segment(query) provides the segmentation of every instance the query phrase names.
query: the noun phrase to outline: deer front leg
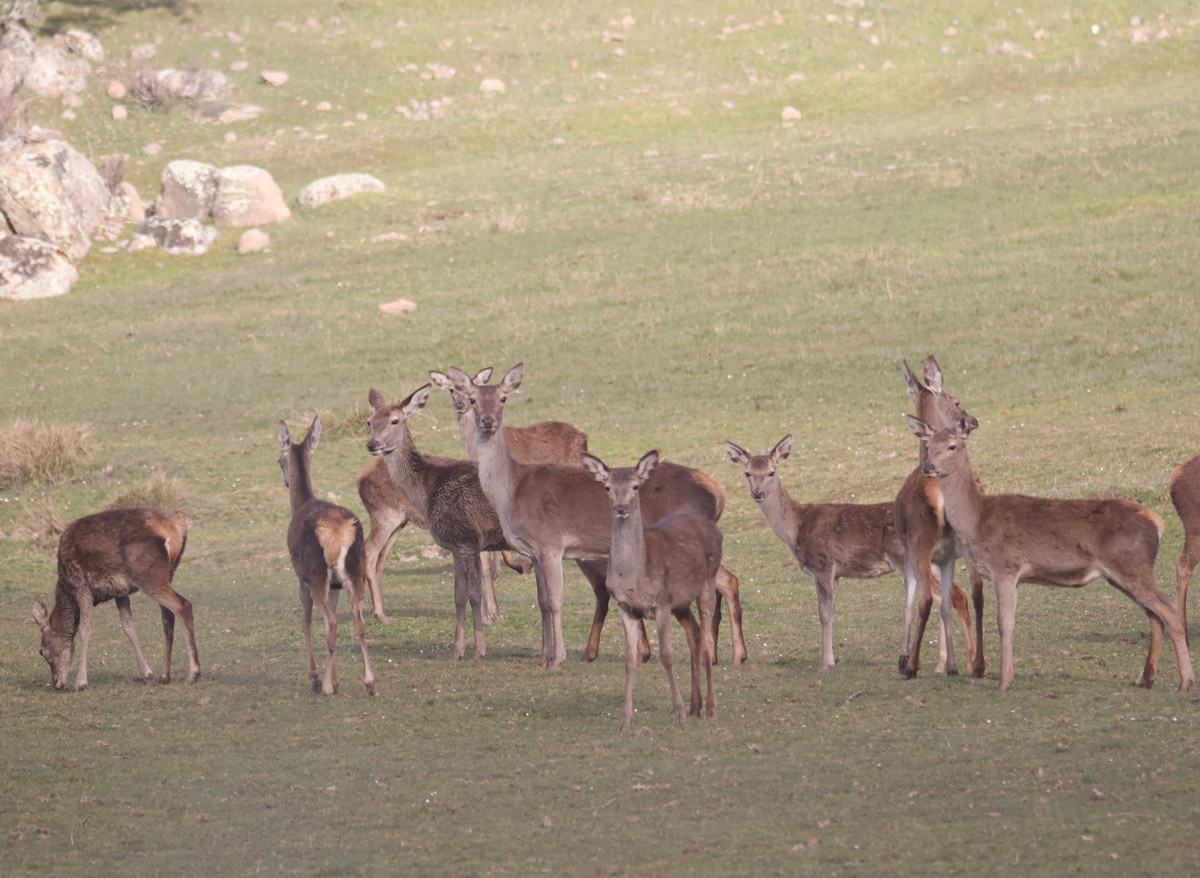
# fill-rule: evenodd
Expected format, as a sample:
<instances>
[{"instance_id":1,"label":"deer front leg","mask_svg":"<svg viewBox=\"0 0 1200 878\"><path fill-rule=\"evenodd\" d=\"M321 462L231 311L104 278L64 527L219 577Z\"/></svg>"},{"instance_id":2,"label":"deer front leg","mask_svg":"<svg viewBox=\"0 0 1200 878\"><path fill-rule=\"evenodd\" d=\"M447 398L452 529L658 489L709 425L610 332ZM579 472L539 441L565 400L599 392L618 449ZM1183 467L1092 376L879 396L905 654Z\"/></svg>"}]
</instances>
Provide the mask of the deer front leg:
<instances>
[{"instance_id":1,"label":"deer front leg","mask_svg":"<svg viewBox=\"0 0 1200 878\"><path fill-rule=\"evenodd\" d=\"M122 628L133 649L139 669L141 682L150 682L153 677L153 672L144 657L137 639L133 623L129 597L122 596L115 599L119 614Z\"/></svg>"},{"instance_id":2,"label":"deer front leg","mask_svg":"<svg viewBox=\"0 0 1200 878\"><path fill-rule=\"evenodd\" d=\"M941 640L939 651L944 658L944 662L938 662L949 677L958 674L951 633L954 613L953 578L954 558L941 566L940 575L941 598L939 605ZM970 639L969 618L965 622L968 640ZM962 606L965 612L965 595Z\"/></svg>"},{"instance_id":3,"label":"deer front leg","mask_svg":"<svg viewBox=\"0 0 1200 878\"><path fill-rule=\"evenodd\" d=\"M975 614L975 651L972 663L972 675L976 678L983 678L985 673L983 625L982 621L984 608L983 577L968 563L967 568L972 586L972 598Z\"/></svg>"},{"instance_id":4,"label":"deer front leg","mask_svg":"<svg viewBox=\"0 0 1200 878\"><path fill-rule=\"evenodd\" d=\"M625 658L626 680L624 699L619 731L630 731L633 709L633 697L634 681L638 663L638 655L637 644L639 633L644 630L639 619L635 618L621 607L620 613L625 636Z\"/></svg>"},{"instance_id":5,"label":"deer front leg","mask_svg":"<svg viewBox=\"0 0 1200 878\"><path fill-rule=\"evenodd\" d=\"M79 596L79 615L80 657L76 680L76 691L81 691L88 686L87 667L88 649L90 638L92 623L93 599L91 593L85 588Z\"/></svg>"},{"instance_id":6,"label":"deer front leg","mask_svg":"<svg viewBox=\"0 0 1200 878\"><path fill-rule=\"evenodd\" d=\"M911 638L914 619L915 597L918 582L914 564L906 561L904 573L905 595L905 604L903 616L903 631L898 663L898 668L901 675L908 677L908 665L911 652Z\"/></svg>"},{"instance_id":7,"label":"deer front leg","mask_svg":"<svg viewBox=\"0 0 1200 878\"><path fill-rule=\"evenodd\" d=\"M731 634L733 645L733 662L735 666L745 663L748 657L744 636L742 621L742 610L740 602L740 584L737 577L723 565L719 567L716 579L716 588L729 605ZM713 615L712 632L714 648L711 659L716 662L715 646L717 641L717 630L719 623L719 611L714 611Z\"/></svg>"},{"instance_id":8,"label":"deer front leg","mask_svg":"<svg viewBox=\"0 0 1200 878\"><path fill-rule=\"evenodd\" d=\"M905 676L910 679L916 676L919 671L920 663L920 655L923 639L933 602L934 586L934 576L930 562L926 560L918 563L918 568L921 592L921 596L917 612L917 625L915 635L912 641Z\"/></svg>"},{"instance_id":9,"label":"deer front leg","mask_svg":"<svg viewBox=\"0 0 1200 878\"><path fill-rule=\"evenodd\" d=\"M820 671L824 672L833 668L835 663L833 647L833 624L836 598L837 578L833 571L823 571L814 576L818 605L818 612L821 630L821 660Z\"/></svg>"},{"instance_id":10,"label":"deer front leg","mask_svg":"<svg viewBox=\"0 0 1200 878\"><path fill-rule=\"evenodd\" d=\"M483 608L483 624L492 624L498 621L502 621L504 617L499 607L495 589L495 581L500 573L500 556L498 552L487 552L482 556L481 565Z\"/></svg>"},{"instance_id":11,"label":"deer front leg","mask_svg":"<svg viewBox=\"0 0 1200 878\"><path fill-rule=\"evenodd\" d=\"M455 549L453 553L454 565L454 599L456 614L456 623L452 654L452 662L458 662L465 653L465 615L468 598L468 562L463 549Z\"/></svg>"},{"instance_id":12,"label":"deer front leg","mask_svg":"<svg viewBox=\"0 0 1200 878\"><path fill-rule=\"evenodd\" d=\"M691 692L688 716L701 717L703 705L700 684L700 674L701 654L704 648L702 644L699 626L690 608L684 608L674 613L684 630L688 644L691 674Z\"/></svg>"},{"instance_id":13,"label":"deer front leg","mask_svg":"<svg viewBox=\"0 0 1200 878\"><path fill-rule=\"evenodd\" d=\"M671 614L667 608L659 608L656 613L655 621L659 642L660 661L667 676L671 693L674 715L677 722L681 724L685 723L687 718L682 699L673 670L670 624Z\"/></svg>"},{"instance_id":14,"label":"deer front leg","mask_svg":"<svg viewBox=\"0 0 1200 878\"><path fill-rule=\"evenodd\" d=\"M1014 578L998 576L994 581L997 604L997 624L1001 649L999 690L1006 691L1011 688L1014 674L1013 651L1013 633L1015 622L1015 611L1017 599L1017 583Z\"/></svg>"},{"instance_id":15,"label":"deer front leg","mask_svg":"<svg viewBox=\"0 0 1200 878\"><path fill-rule=\"evenodd\" d=\"M486 653L486 645L484 635L484 612L485 590L482 583L486 579L490 585L490 577L485 577L484 569L489 566L489 559L476 552L466 557L467 589L467 598L472 610L474 645L473 662L482 659Z\"/></svg>"},{"instance_id":16,"label":"deer front leg","mask_svg":"<svg viewBox=\"0 0 1200 878\"><path fill-rule=\"evenodd\" d=\"M542 647L538 667L544 669L549 667L554 648L552 635L553 631L553 619L550 606L546 581L546 572L544 566L536 556L533 559L538 601L541 619Z\"/></svg>"}]
</instances>

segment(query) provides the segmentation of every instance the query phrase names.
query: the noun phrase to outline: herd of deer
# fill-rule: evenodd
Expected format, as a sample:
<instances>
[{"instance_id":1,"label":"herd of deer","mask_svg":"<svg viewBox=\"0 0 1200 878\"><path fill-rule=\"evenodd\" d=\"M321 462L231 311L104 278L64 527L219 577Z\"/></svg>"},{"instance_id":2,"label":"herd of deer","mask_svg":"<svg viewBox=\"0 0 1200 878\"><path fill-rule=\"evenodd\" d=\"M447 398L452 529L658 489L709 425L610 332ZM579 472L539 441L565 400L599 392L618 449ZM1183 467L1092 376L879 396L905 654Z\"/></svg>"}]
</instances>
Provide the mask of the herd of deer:
<instances>
[{"instance_id":1,"label":"herd of deer","mask_svg":"<svg viewBox=\"0 0 1200 878\"><path fill-rule=\"evenodd\" d=\"M735 665L746 660L737 578L722 564L722 536L716 525L724 507L724 489L704 473L645 454L634 467L611 468L587 451L587 435L560 421L511 428L504 424L505 403L524 381L521 363L492 386L490 367L472 377L455 367L429 376L452 396L467 461L422 455L413 441L408 420L427 405L433 384L426 384L394 406L371 388L368 450L379 458L358 477L358 491L371 520L368 538L352 512L314 496L310 462L322 432L319 418L295 444L284 421L277 426L280 461L292 508L286 544L299 582L310 682L315 693L335 694L336 605L341 590L349 591L368 695L376 694L362 610L369 589L376 619L387 622L380 585L383 562L399 531L411 520L453 556L456 621L453 659L465 655L466 607L471 606L475 659L485 655L484 624L501 618L494 591L498 551L514 569L535 574L542 625L541 668L558 668L566 657L562 624L564 559L574 559L595 593L596 610L582 660L595 659L610 598L618 604L626 639L626 687L620 729L630 728L635 667L651 655L643 620L653 619L678 721L687 718L672 668L669 621L675 615L687 635L692 673L690 716L716 715L712 675L723 598L729 605ZM917 675L925 627L934 603L940 605L939 671L958 673L951 634L954 612L961 618L974 677L983 676L983 579L994 583L1001 653L1000 689L1009 689L1013 678L1012 638L1018 582L1077 588L1102 577L1133 600L1151 620L1150 646L1138 685L1152 686L1165 630L1175 645L1182 691L1193 683L1186 624L1187 587L1200 557L1200 455L1176 469L1169 492L1186 530L1174 604L1155 584L1153 569L1164 526L1158 514L1120 498L1068 500L985 494L971 468L966 442L978 424L943 387L942 370L930 355L921 382L902 361L902 372L917 413L908 420L919 442L919 462L891 504L800 504L788 496L777 470L791 452L791 435L761 456L725 441L730 460L744 468L750 492L772 529L816 583L821 634L821 671L834 666L832 630L838 580L903 572L906 596L899 669L907 678ZM140 589L160 604L165 641L162 682L169 682L175 615L182 619L187 639L190 685L200 674L190 603L170 586L186 542L186 523L178 516L150 509L120 509L78 519L61 535L54 610L35 599L33 608L55 689L64 688L78 632L82 646L75 688L87 686L87 654L93 604L114 598L143 679L154 677L135 636L128 595ZM313 655L311 625L314 603L325 618L326 660L322 679ZM965 593L953 582L954 564L963 556L972 582L974 632ZM700 667L708 685L702 699Z\"/></svg>"}]
</instances>

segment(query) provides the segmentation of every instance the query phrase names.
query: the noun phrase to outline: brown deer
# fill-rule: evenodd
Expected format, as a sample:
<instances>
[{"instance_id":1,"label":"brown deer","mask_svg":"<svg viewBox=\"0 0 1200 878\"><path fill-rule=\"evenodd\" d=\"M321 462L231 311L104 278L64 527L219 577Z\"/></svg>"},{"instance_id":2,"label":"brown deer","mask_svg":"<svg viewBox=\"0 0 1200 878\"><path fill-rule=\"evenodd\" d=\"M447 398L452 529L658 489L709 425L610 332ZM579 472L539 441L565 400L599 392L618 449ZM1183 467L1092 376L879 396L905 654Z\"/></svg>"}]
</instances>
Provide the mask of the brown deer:
<instances>
[{"instance_id":1,"label":"brown deer","mask_svg":"<svg viewBox=\"0 0 1200 878\"><path fill-rule=\"evenodd\" d=\"M181 517L152 508L115 509L80 518L68 526L60 538L58 553L58 574L54 608L49 614L40 599L33 599L33 616L41 631L40 655L50 664L53 688L62 690L73 660L75 634L80 633L81 650L75 688L80 691L88 685L87 662L94 604L113 599L118 607L122 627L134 651L142 680L153 680L153 672L140 649L133 623L129 596L140 589L159 604L165 641L161 683L170 683L175 616L179 616L184 625L189 662L188 685L195 683L200 674L191 603L173 589L171 583L186 544L187 522Z\"/></svg>"},{"instance_id":2,"label":"brown deer","mask_svg":"<svg viewBox=\"0 0 1200 878\"><path fill-rule=\"evenodd\" d=\"M609 468L595 456L584 454L583 465L605 489L611 510L611 537L606 586L618 605L626 638L626 688L619 730L629 731L632 719L634 679L638 662L637 645L641 621L648 616L656 622L661 661L669 682L676 721L686 722L683 703L673 671L670 626L671 615L678 619L688 639L692 677L689 715L700 717L702 705L699 672L703 663L707 686L707 717L717 715L712 673L713 639L710 619L715 607L717 573L721 564L722 535L710 519L693 513L674 513L648 526L643 523L641 492L658 463L658 451L649 451L633 468ZM699 625L691 611L691 605L697 602L701 620Z\"/></svg>"},{"instance_id":3,"label":"brown deer","mask_svg":"<svg viewBox=\"0 0 1200 878\"><path fill-rule=\"evenodd\" d=\"M485 579L490 579L490 572L480 559L480 552L508 548L496 514L479 485L477 466L471 462L424 456L417 450L408 425L410 417L425 408L433 387L426 383L396 405L389 405L378 390L371 388L368 399L373 411L367 422L371 431L366 450L381 455L390 477L401 495L418 512L436 543L451 552L454 560L456 628L452 659L457 662L465 653L465 614L468 602L472 611L475 660L484 657L486 649L483 627L482 605Z\"/></svg>"},{"instance_id":4,"label":"brown deer","mask_svg":"<svg viewBox=\"0 0 1200 878\"><path fill-rule=\"evenodd\" d=\"M505 402L523 383L524 365L516 364L497 385L479 385L463 372L452 367L449 376L468 396L475 417L481 487L495 507L509 545L533 559L542 619L541 667L557 669L566 658L562 631L563 559L602 559L608 556L611 543L611 516L599 484L582 468L556 464L520 464L512 458L503 421ZM697 470L664 461L658 464L642 495L646 517L654 522L674 512L694 512L716 523L724 507L724 489L716 482ZM722 566L717 575L717 590L730 604L735 665L746 660L737 577ZM591 661L598 652L600 635L608 606L608 591L597 591L597 606L583 661ZM718 611L713 614L715 644Z\"/></svg>"},{"instance_id":5,"label":"brown deer","mask_svg":"<svg viewBox=\"0 0 1200 878\"><path fill-rule=\"evenodd\" d=\"M380 623L391 624L384 608L381 587L383 565L387 555L400 532L410 521L421 527L425 526L424 520L406 500L396 487L382 459L377 459L360 473L357 482L358 494L369 517L369 531L365 541L365 558L367 582L371 593L374 616Z\"/></svg>"},{"instance_id":6,"label":"brown deer","mask_svg":"<svg viewBox=\"0 0 1200 878\"><path fill-rule=\"evenodd\" d=\"M1075 589L1102 577L1142 608L1151 622L1150 649L1137 684L1149 689L1154 682L1165 628L1174 644L1178 660L1181 692L1193 683L1193 671L1181 617L1176 607L1154 582L1154 565L1163 530L1163 520L1154 512L1134 502L1118 499L1045 499L1013 494L987 495L972 472L966 441L975 424L963 414L953 428L939 430L909 415L910 426L926 447L925 474L939 478L946 512L971 567L994 584L1001 651L999 689L1009 690L1013 677L1012 638L1019 581Z\"/></svg>"},{"instance_id":7,"label":"brown deer","mask_svg":"<svg viewBox=\"0 0 1200 878\"><path fill-rule=\"evenodd\" d=\"M1176 467L1170 479L1170 497L1184 527L1185 537L1184 546L1176 565L1177 585L1176 599L1179 613L1186 633L1187 629L1186 599L1191 578L1200 559L1200 455Z\"/></svg>"},{"instance_id":8,"label":"brown deer","mask_svg":"<svg viewBox=\"0 0 1200 878\"><path fill-rule=\"evenodd\" d=\"M337 635L336 607L341 590L348 589L352 605L353 623L362 654L365 686L369 696L376 696L375 680L369 661L363 612L366 583L366 558L361 523L349 510L315 497L311 473L311 460L321 434L321 420L316 416L301 443L293 444L286 422L280 421L275 432L280 452L279 462L290 499L291 519L287 535L287 543L293 569L298 579L303 615L303 631L312 690L328 696L338 693L338 678L335 665L335 651ZM312 614L314 601L319 608L324 619L326 654L324 678L319 677L313 653L312 636Z\"/></svg>"},{"instance_id":9,"label":"brown deer","mask_svg":"<svg viewBox=\"0 0 1200 878\"><path fill-rule=\"evenodd\" d=\"M752 499L758 503L775 535L790 548L803 571L813 577L816 588L821 629L821 672L834 667L833 624L839 578L868 579L904 569L904 548L895 527L894 504L890 502L874 504L801 504L791 498L779 478L778 467L791 454L792 437L788 434L766 455L752 455L727 439L724 444L732 461L744 467Z\"/></svg>"},{"instance_id":10,"label":"brown deer","mask_svg":"<svg viewBox=\"0 0 1200 878\"><path fill-rule=\"evenodd\" d=\"M920 662L919 654L934 595L940 593L939 609L941 622L938 670L952 676L958 672L951 635L951 610L961 617L974 677L983 677L982 617L983 603L982 581L969 567L976 615L976 632L973 638L965 593L953 582L954 562L962 553L952 528L946 520L938 480L922 473L921 466L926 461L923 442L919 450L919 464L906 479L895 500L896 528L904 547L906 596L903 637L898 665L901 674L911 679L918 673ZM923 386L902 359L902 372L919 418L939 429L952 426L963 413L958 400L944 391L942 370L931 354L925 362ZM912 637L915 598L918 586L921 590L916 637ZM940 571L940 582L934 571L935 564Z\"/></svg>"}]
</instances>

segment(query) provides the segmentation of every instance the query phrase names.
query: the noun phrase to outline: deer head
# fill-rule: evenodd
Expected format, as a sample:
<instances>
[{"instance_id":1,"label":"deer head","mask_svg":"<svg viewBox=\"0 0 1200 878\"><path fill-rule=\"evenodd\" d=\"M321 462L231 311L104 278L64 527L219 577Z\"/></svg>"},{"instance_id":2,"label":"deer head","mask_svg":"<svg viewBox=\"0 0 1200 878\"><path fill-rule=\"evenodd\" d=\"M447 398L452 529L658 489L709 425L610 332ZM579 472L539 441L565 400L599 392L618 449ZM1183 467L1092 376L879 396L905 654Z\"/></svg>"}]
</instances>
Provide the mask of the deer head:
<instances>
[{"instance_id":1,"label":"deer head","mask_svg":"<svg viewBox=\"0 0 1200 878\"><path fill-rule=\"evenodd\" d=\"M957 398L952 396L944 391L942 370L932 354L926 358L924 369L925 386L912 373L906 361L902 360L902 371L908 391L913 400L918 418L936 429L949 429L957 423L959 415L964 413ZM978 426L978 422L973 418L974 425L972 429Z\"/></svg>"},{"instance_id":2,"label":"deer head","mask_svg":"<svg viewBox=\"0 0 1200 878\"><path fill-rule=\"evenodd\" d=\"M493 372L493 367L486 367L478 372L473 379L469 379L459 385L448 375L435 370L430 370L428 374L435 385L450 392L456 413L462 415L468 412L471 408L469 400L471 393L471 388L477 385L486 386ZM456 372L466 378L466 373L454 367L450 367L451 374Z\"/></svg>"},{"instance_id":3,"label":"deer head","mask_svg":"<svg viewBox=\"0 0 1200 878\"><path fill-rule=\"evenodd\" d=\"M952 428L936 430L920 419L913 416L908 416L910 426L914 433L926 446L926 458L921 467L923 473L928 476L947 476L956 470L956 462L966 451L968 437L978 425L977 421L965 413L961 413Z\"/></svg>"},{"instance_id":4,"label":"deer head","mask_svg":"<svg viewBox=\"0 0 1200 878\"><path fill-rule=\"evenodd\" d=\"M524 369L523 363L519 363L508 371L498 385L493 386L479 382L479 375L474 379L469 378L463 371L454 367L450 368L449 375L456 389L465 395L474 413L478 433L484 436L489 436L503 430L503 409L509 395L519 389L523 379Z\"/></svg>"},{"instance_id":5,"label":"deer head","mask_svg":"<svg viewBox=\"0 0 1200 878\"><path fill-rule=\"evenodd\" d=\"M408 429L408 421L411 416L425 407L432 391L432 385L425 384L413 392L397 405L389 405L381 393L374 388L370 388L368 400L373 410L367 422L370 432L370 437L366 444L367 450L373 454L380 453L386 456L404 445Z\"/></svg>"},{"instance_id":6,"label":"deer head","mask_svg":"<svg viewBox=\"0 0 1200 878\"><path fill-rule=\"evenodd\" d=\"M582 456L582 463L592 474L596 480L604 485L614 518L625 519L639 509L639 489L651 475L659 460L658 450L652 450L643 456L634 467L627 467L610 469L598 458L586 453Z\"/></svg>"},{"instance_id":7,"label":"deer head","mask_svg":"<svg viewBox=\"0 0 1200 878\"><path fill-rule=\"evenodd\" d=\"M290 488L293 481L302 480L307 471L313 452L318 445L322 429L319 416L316 416L303 440L297 444L292 444L289 430L285 421L281 420L277 427L276 435L280 453L279 464L283 473L285 486Z\"/></svg>"},{"instance_id":8,"label":"deer head","mask_svg":"<svg viewBox=\"0 0 1200 878\"><path fill-rule=\"evenodd\" d=\"M39 653L49 664L52 676L52 685L55 690L62 690L66 683L66 677L73 661L74 645L74 632L68 633L57 631L51 621L51 616L40 599L35 598L33 602L32 614L41 631L41 642Z\"/></svg>"},{"instance_id":9,"label":"deer head","mask_svg":"<svg viewBox=\"0 0 1200 878\"><path fill-rule=\"evenodd\" d=\"M732 461L744 467L752 499L760 503L765 499L770 491L779 487L777 466L790 455L793 440L790 434L779 441L775 447L765 455L752 455L729 440L725 441L724 446Z\"/></svg>"}]
</instances>

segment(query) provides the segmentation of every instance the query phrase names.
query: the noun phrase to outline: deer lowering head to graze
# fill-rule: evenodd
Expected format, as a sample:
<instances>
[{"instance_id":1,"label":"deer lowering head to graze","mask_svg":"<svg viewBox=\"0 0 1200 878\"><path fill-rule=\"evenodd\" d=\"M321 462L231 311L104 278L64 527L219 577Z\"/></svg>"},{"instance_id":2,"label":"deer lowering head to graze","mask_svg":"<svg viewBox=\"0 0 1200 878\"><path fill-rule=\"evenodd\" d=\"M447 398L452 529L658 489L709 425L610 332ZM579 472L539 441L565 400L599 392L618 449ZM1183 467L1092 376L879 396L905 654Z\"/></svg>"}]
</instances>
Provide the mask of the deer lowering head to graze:
<instances>
[{"instance_id":1,"label":"deer lowering head to graze","mask_svg":"<svg viewBox=\"0 0 1200 878\"><path fill-rule=\"evenodd\" d=\"M669 617L674 615L687 633L692 675L689 715L700 717L702 706L699 672L703 664L707 686L707 717L715 717L716 705L712 674L713 643L710 619L716 601L716 577L721 561L722 535L710 519L694 513L674 513L646 526L641 509L642 491L659 461L657 450L643 456L635 467L610 469L594 455L584 455L583 464L597 482L604 485L611 511L611 546L606 581L608 591L618 604L626 636L626 688L620 730L629 731L633 712L633 683L638 662L637 647L640 621L647 617L654 619L658 633L661 661L668 678L676 721L686 721L682 699L673 672ZM691 611L691 605L697 602L700 614L699 625Z\"/></svg>"},{"instance_id":2,"label":"deer lowering head to graze","mask_svg":"<svg viewBox=\"0 0 1200 878\"><path fill-rule=\"evenodd\" d=\"M1200 455L1175 468L1170 480L1170 497L1184 527L1185 538L1184 547L1176 563L1177 585L1177 605L1184 628L1187 633L1187 617L1186 604L1188 588L1195 569L1200 560Z\"/></svg>"},{"instance_id":3,"label":"deer lowering head to graze","mask_svg":"<svg viewBox=\"0 0 1200 878\"><path fill-rule=\"evenodd\" d=\"M112 599L118 607L122 628L132 646L142 680L151 681L154 674L141 652L133 624L129 596L140 589L159 604L165 639L161 683L170 683L175 616L179 616L184 625L189 665L187 684L194 684L200 675L191 603L172 589L171 581L186 545L187 525L182 517L155 509L137 508L111 510L80 518L69 525L59 539L58 572L54 609L48 613L40 599L33 602L33 616L42 632L40 653L50 665L54 689L63 689L73 658L75 633L80 633L80 658L75 687L80 691L88 685L87 660L94 605Z\"/></svg>"},{"instance_id":4,"label":"deer lowering head to graze","mask_svg":"<svg viewBox=\"0 0 1200 878\"><path fill-rule=\"evenodd\" d=\"M349 510L315 497L311 474L311 460L321 434L321 422L317 416L300 444L293 444L286 423L281 420L277 426L276 437L280 452L279 462L289 494L292 515L287 535L287 543L292 565L298 579L303 615L303 630L311 688L329 697L338 691L338 678L335 665L335 651L337 635L336 606L342 589L348 589L352 604L353 623L362 654L365 687L369 696L376 696L375 678L370 667L363 616L364 592L366 585L366 558L361 524ZM324 617L326 648L325 673L323 679L318 675L312 647L312 611L315 602Z\"/></svg>"},{"instance_id":5,"label":"deer lowering head to graze","mask_svg":"<svg viewBox=\"0 0 1200 878\"><path fill-rule=\"evenodd\" d=\"M839 578L869 579L902 569L904 565L903 547L895 528L893 503L863 504L800 504L791 498L779 478L778 467L791 454L792 438L789 434L765 455L752 455L729 440L724 443L731 460L744 468L752 499L759 505L776 536L789 547L804 572L813 577L816 588L821 629L821 672L831 669L835 662L833 647L833 623Z\"/></svg>"},{"instance_id":6,"label":"deer lowering head to graze","mask_svg":"<svg viewBox=\"0 0 1200 878\"><path fill-rule=\"evenodd\" d=\"M1149 688L1154 682L1165 627L1176 649L1182 691L1193 683L1193 672L1182 622L1177 608L1155 584L1154 565L1163 529L1162 519L1155 512L1123 499L1045 499L1013 494L987 495L976 479L967 453L967 439L973 427L963 415L952 429L937 429L910 415L910 427L927 445L923 472L940 480L946 516L953 526L969 563L981 575L994 583L1001 650L1000 688L1007 691L1013 680L1012 640L1018 582L1076 588L1103 577L1142 608L1151 622L1150 649L1137 684Z\"/></svg>"},{"instance_id":7,"label":"deer lowering head to graze","mask_svg":"<svg viewBox=\"0 0 1200 878\"><path fill-rule=\"evenodd\" d=\"M562 634L563 558L599 560L608 557L611 538L610 513L602 490L590 475L578 467L555 464L520 464L510 453L504 421L504 405L522 383L524 368L520 363L509 370L498 385L478 385L461 370L450 368L450 377L466 394L475 416L481 486L494 505L510 546L533 558L542 618L542 667L557 669L566 658ZM667 462L659 463L641 494L646 519L656 521L674 512L696 513L715 523L724 509L724 492L720 485L699 471ZM717 589L730 604L735 664L746 659L737 577L721 566L717 576ZM589 573L598 601L583 660L594 660L608 604L608 590Z\"/></svg>"},{"instance_id":8,"label":"deer lowering head to graze","mask_svg":"<svg viewBox=\"0 0 1200 878\"><path fill-rule=\"evenodd\" d=\"M368 392L372 413L367 422L371 430L366 450L381 455L390 477L400 493L418 512L436 543L450 552L454 560L456 629L452 658L457 662L465 653L465 615L468 602L471 606L474 632L474 659L482 658L487 650L483 630L483 577L490 577L490 571L481 563L480 552L508 548L495 512L479 485L477 466L473 463L425 456L417 450L409 429L409 418L424 408L433 389L427 383L396 405L389 404L380 392L373 388Z\"/></svg>"},{"instance_id":9,"label":"deer lowering head to graze","mask_svg":"<svg viewBox=\"0 0 1200 878\"><path fill-rule=\"evenodd\" d=\"M921 643L935 594L941 593L940 608L939 669L950 675L958 673L951 635L951 610L958 612L963 624L974 676L981 677L984 671L981 612L983 608L982 581L972 571L971 576L976 614L975 638L971 634L970 617L965 595L953 582L954 562L961 554L954 532L945 519L938 481L922 473L920 465L926 461L923 443L919 450L919 464L906 479L895 501L896 528L904 548L906 597L902 640L899 661L899 672L910 679L919 671ZM958 400L944 391L942 370L931 354L924 366L925 385L915 377L904 360L901 364L903 376L919 417L937 428L950 427L963 413ZM921 594L917 631L913 638L914 602L919 585ZM940 581L934 570L935 564L940 572Z\"/></svg>"}]
</instances>

